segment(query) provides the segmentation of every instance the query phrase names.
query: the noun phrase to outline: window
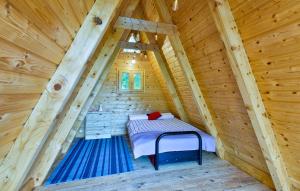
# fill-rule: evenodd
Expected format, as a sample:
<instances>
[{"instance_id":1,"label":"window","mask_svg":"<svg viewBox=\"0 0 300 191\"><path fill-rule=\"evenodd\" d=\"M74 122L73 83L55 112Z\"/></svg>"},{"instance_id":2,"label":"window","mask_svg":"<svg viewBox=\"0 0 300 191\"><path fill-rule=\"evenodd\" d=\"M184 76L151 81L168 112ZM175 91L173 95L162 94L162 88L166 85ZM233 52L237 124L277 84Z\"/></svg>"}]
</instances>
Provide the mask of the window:
<instances>
[{"instance_id":1,"label":"window","mask_svg":"<svg viewBox=\"0 0 300 191\"><path fill-rule=\"evenodd\" d=\"M120 92L140 92L144 91L144 72L141 70L119 70L119 80L118 78L119 84L119 88L118 88Z\"/></svg>"},{"instance_id":2,"label":"window","mask_svg":"<svg viewBox=\"0 0 300 191\"><path fill-rule=\"evenodd\" d=\"M129 90L129 85L130 81L129 76L130 75L129 72L122 72L121 77L121 90Z\"/></svg>"}]
</instances>

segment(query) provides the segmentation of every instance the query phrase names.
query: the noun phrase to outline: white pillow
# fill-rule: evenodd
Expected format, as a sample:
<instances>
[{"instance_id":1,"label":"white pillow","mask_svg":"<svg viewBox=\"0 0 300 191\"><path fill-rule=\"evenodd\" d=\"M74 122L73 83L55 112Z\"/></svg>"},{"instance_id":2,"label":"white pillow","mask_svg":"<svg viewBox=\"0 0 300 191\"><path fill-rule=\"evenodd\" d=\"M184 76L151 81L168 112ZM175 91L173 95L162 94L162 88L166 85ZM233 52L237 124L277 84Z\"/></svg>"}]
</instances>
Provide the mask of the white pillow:
<instances>
[{"instance_id":1,"label":"white pillow","mask_svg":"<svg viewBox=\"0 0 300 191\"><path fill-rule=\"evenodd\" d=\"M173 114L171 113L161 113L161 117L157 118L160 119L174 119L175 118Z\"/></svg>"},{"instance_id":2,"label":"white pillow","mask_svg":"<svg viewBox=\"0 0 300 191\"><path fill-rule=\"evenodd\" d=\"M131 114L133 115L129 115L129 120L147 120L148 118L149 117L145 114Z\"/></svg>"}]
</instances>

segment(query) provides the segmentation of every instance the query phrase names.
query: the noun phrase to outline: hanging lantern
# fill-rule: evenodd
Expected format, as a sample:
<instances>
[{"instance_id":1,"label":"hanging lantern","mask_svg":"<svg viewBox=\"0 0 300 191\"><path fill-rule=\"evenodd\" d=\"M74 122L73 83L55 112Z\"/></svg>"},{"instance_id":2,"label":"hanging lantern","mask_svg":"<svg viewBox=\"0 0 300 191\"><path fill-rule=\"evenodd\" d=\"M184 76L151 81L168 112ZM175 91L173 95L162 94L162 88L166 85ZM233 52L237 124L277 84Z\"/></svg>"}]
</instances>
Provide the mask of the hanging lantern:
<instances>
[{"instance_id":1,"label":"hanging lantern","mask_svg":"<svg viewBox=\"0 0 300 191\"><path fill-rule=\"evenodd\" d=\"M136 41L136 42L140 42L140 36L139 31L136 35L136 39L135 37Z\"/></svg>"},{"instance_id":2,"label":"hanging lantern","mask_svg":"<svg viewBox=\"0 0 300 191\"><path fill-rule=\"evenodd\" d=\"M155 34L155 39L157 42L158 38L158 34Z\"/></svg>"},{"instance_id":3,"label":"hanging lantern","mask_svg":"<svg viewBox=\"0 0 300 191\"><path fill-rule=\"evenodd\" d=\"M177 11L179 7L178 8L179 4L178 6L178 0L174 0L173 2L172 9L173 11Z\"/></svg>"},{"instance_id":4,"label":"hanging lantern","mask_svg":"<svg viewBox=\"0 0 300 191\"><path fill-rule=\"evenodd\" d=\"M130 38L134 38L134 33L132 31L131 36Z\"/></svg>"}]
</instances>

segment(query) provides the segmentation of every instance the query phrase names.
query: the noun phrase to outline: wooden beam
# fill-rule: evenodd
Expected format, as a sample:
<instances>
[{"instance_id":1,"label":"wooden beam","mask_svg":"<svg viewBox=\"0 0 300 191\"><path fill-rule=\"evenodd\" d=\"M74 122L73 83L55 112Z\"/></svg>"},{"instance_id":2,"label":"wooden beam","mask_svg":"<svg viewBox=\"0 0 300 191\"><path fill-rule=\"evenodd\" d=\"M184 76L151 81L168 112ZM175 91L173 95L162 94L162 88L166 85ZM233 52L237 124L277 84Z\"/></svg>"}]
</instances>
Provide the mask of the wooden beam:
<instances>
[{"instance_id":1,"label":"wooden beam","mask_svg":"<svg viewBox=\"0 0 300 191\"><path fill-rule=\"evenodd\" d=\"M289 178L291 179L292 187L292 191L293 189L296 190L300 190L300 181L293 178Z\"/></svg>"},{"instance_id":2,"label":"wooden beam","mask_svg":"<svg viewBox=\"0 0 300 191\"><path fill-rule=\"evenodd\" d=\"M75 122L89 98L92 91L96 86L99 79L103 71L110 61L112 57L115 58L118 53L118 49L119 42L124 32L124 29L116 29L108 38L105 43L101 51L84 81L71 105L61 122L57 126L56 131L48 140L39 156L39 160L35 163L34 167L31 172L31 175L35 182L35 186L41 185L46 177L51 167L61 150L62 146L71 130ZM132 5L127 6L127 9L132 9L132 13L135 9L139 2L139 0L131 0Z\"/></svg>"},{"instance_id":3,"label":"wooden beam","mask_svg":"<svg viewBox=\"0 0 300 191\"><path fill-rule=\"evenodd\" d=\"M156 61L159 67L161 73L166 84L168 90L176 109L181 120L188 122L188 118L181 102L177 93L175 85L172 79L167 66L167 63L164 57L163 56L163 52L159 49L153 51ZM146 35L148 39L151 43L155 43L155 39L153 35L148 33L146 33Z\"/></svg>"},{"instance_id":4,"label":"wooden beam","mask_svg":"<svg viewBox=\"0 0 300 191\"><path fill-rule=\"evenodd\" d=\"M177 27L175 25L171 24L161 23L145 20L132 18L126 17L119 17L115 25L116 28L121 28L125 29L132 30L147 32L161 34L173 34L177 31Z\"/></svg>"},{"instance_id":5,"label":"wooden beam","mask_svg":"<svg viewBox=\"0 0 300 191\"><path fill-rule=\"evenodd\" d=\"M88 14L69 49L62 60L59 66L54 74L29 118L24 126L22 131L16 140L12 148L0 167L0 188L7 191L12 190L18 190L21 186L38 154L52 129L56 117L64 106L81 75L85 67L88 60L95 50L97 46L103 37L114 15L117 8L120 4L121 0L111 0L109 1L97 0Z\"/></svg>"},{"instance_id":6,"label":"wooden beam","mask_svg":"<svg viewBox=\"0 0 300 191\"><path fill-rule=\"evenodd\" d=\"M89 109L92 105L94 101L101 89L114 63L115 59L115 55L113 54L109 62L105 68L96 86L93 90L90 96L86 102L79 115L65 141L62 146L61 150L61 154L66 154L69 149L77 133L81 126L84 121L85 117L88 112ZM130 31L126 30L125 30L121 39L125 40L128 36ZM131 13L131 11L126 10L127 14ZM118 52L119 52L120 46L119 47L117 51ZM129 4L134 7L136 5L133 5ZM136 8L132 8L132 10L134 9Z\"/></svg>"},{"instance_id":7,"label":"wooden beam","mask_svg":"<svg viewBox=\"0 0 300 191\"><path fill-rule=\"evenodd\" d=\"M61 150L61 154L65 154L67 152L71 145L77 133L81 126L84 121L85 117L88 112L89 109L92 105L94 101L101 89L114 63L115 59L117 55L116 52L119 52L120 48L118 45L118 48L112 56L109 62L105 68L96 86L93 90L81 111L71 130L63 144ZM130 31L126 30L125 30L122 38L120 39L127 39L127 35L128 36Z\"/></svg>"},{"instance_id":8,"label":"wooden beam","mask_svg":"<svg viewBox=\"0 0 300 191\"><path fill-rule=\"evenodd\" d=\"M71 130L62 146L61 153L66 153L71 145L76 135L76 134L81 126L89 109L90 108L101 89L107 77L111 70L115 60L116 56L117 56L120 49L121 48L117 48L115 52L112 56L109 62L102 73L100 78L96 86L93 90L85 104L80 113L78 117Z\"/></svg>"},{"instance_id":9,"label":"wooden beam","mask_svg":"<svg viewBox=\"0 0 300 191\"><path fill-rule=\"evenodd\" d=\"M192 91L194 99L197 103L197 107L201 115L203 116L205 124L212 136L216 137L218 155L222 158L224 158L224 147L222 142L220 138L216 127L203 95L199 85L196 78L194 74L183 46L179 37L178 31L177 31L171 35L168 35L169 40L184 73L186 79ZM172 23L172 19L165 2L160 0L155 0L155 4L158 12L160 16L163 21L168 23Z\"/></svg>"},{"instance_id":10,"label":"wooden beam","mask_svg":"<svg viewBox=\"0 0 300 191\"><path fill-rule=\"evenodd\" d=\"M226 48L228 58L240 91L257 138L266 161L269 170L276 188L278 190L286 191L291 190L291 187L286 168L279 149L277 141L265 108L251 68L249 60L241 38L233 15L231 11L230 6L227 0L207 0L216 25Z\"/></svg>"},{"instance_id":11,"label":"wooden beam","mask_svg":"<svg viewBox=\"0 0 300 191\"><path fill-rule=\"evenodd\" d=\"M162 56L163 55L162 51L156 50L154 52L155 58L159 66L161 72L166 84L168 90L174 104L181 120L188 122L188 118L183 107L176 90L175 86L169 73L167 68L167 64L165 60Z\"/></svg>"},{"instance_id":12,"label":"wooden beam","mask_svg":"<svg viewBox=\"0 0 300 191\"><path fill-rule=\"evenodd\" d=\"M136 43L128 42L124 41L120 41L119 44L121 49L132 49L144 51L152 51L159 50L159 49L158 45L154 44L138 43L140 42Z\"/></svg>"},{"instance_id":13,"label":"wooden beam","mask_svg":"<svg viewBox=\"0 0 300 191\"><path fill-rule=\"evenodd\" d=\"M115 57L119 54L115 54L115 53L111 56L111 58L109 62L105 68L96 86L93 90L85 104L80 113L71 130L62 146L61 153L61 154L65 154L67 152L71 145L77 133L81 126L84 121L86 115L89 109L92 105L94 101L101 89L114 63L115 59ZM128 31L124 31L124 33L122 39L126 39L125 36L128 36L130 31L126 30ZM115 52L118 52L119 52L120 48L119 45Z\"/></svg>"},{"instance_id":14,"label":"wooden beam","mask_svg":"<svg viewBox=\"0 0 300 191\"><path fill-rule=\"evenodd\" d=\"M117 47L118 43L118 39L110 37L105 44L99 55L92 68L79 91L66 114L61 123L57 126L55 134L46 142L45 147L42 151L31 172L31 176L35 182L35 186L40 186L45 179L51 167L61 150L62 146L71 130L82 109L89 98L92 91L97 84L98 80L100 77L111 57L117 55L119 49ZM123 31L117 31L113 36L121 37Z\"/></svg>"}]
</instances>

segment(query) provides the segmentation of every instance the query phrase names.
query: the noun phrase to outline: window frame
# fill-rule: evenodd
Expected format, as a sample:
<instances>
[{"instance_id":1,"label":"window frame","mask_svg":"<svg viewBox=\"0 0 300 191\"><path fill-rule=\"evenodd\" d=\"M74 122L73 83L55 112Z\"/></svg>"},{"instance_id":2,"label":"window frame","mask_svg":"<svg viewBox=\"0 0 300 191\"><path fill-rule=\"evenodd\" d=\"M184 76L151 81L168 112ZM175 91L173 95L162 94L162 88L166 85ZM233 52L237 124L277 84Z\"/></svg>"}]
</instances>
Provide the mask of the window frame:
<instances>
[{"instance_id":1,"label":"window frame","mask_svg":"<svg viewBox=\"0 0 300 191\"><path fill-rule=\"evenodd\" d=\"M145 91L145 74L144 70L138 69L118 69L118 77L117 75L118 81L118 86L117 88L118 92L125 93L141 93ZM122 73L125 73L123 72L129 73L129 89L127 90L121 89L122 85ZM141 89L134 89L134 74L136 73L140 73L141 75Z\"/></svg>"}]
</instances>

